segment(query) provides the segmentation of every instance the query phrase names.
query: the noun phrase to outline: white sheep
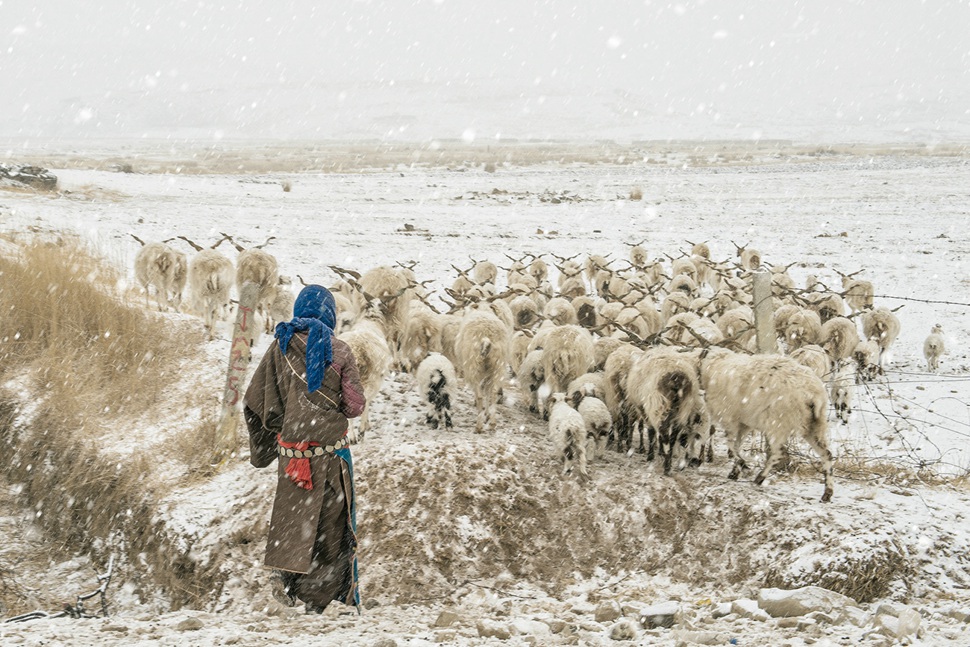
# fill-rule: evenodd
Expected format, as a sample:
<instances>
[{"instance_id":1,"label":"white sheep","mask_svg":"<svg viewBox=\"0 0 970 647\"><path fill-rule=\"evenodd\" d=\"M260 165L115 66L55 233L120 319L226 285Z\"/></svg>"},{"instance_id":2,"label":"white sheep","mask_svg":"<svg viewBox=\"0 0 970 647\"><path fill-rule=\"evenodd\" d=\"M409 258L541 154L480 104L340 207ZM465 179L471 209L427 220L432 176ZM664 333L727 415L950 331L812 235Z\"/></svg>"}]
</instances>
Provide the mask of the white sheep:
<instances>
[{"instance_id":1,"label":"white sheep","mask_svg":"<svg viewBox=\"0 0 970 647\"><path fill-rule=\"evenodd\" d=\"M400 346L400 339L403 334L407 316L409 312L412 295L410 290L411 284L399 269L386 266L380 266L363 273L358 282L359 286L366 298L379 300L380 310L385 322L384 330L387 336L388 345L395 354L394 360L399 362L400 358L396 354Z\"/></svg>"},{"instance_id":2,"label":"white sheep","mask_svg":"<svg viewBox=\"0 0 970 647\"><path fill-rule=\"evenodd\" d=\"M550 397L551 409L549 415L549 435L553 442L556 454L561 457L563 465L563 474L570 474L575 464L578 476L583 483L590 481L586 463L586 447L587 435L586 424L581 414L568 403L563 393L557 392Z\"/></svg>"},{"instance_id":3,"label":"white sheep","mask_svg":"<svg viewBox=\"0 0 970 647\"><path fill-rule=\"evenodd\" d=\"M276 323L288 321L293 317L293 310L295 299L291 289L291 280L285 276L280 276L277 285L274 286L268 301L268 308L267 312L270 325L269 330L272 331Z\"/></svg>"},{"instance_id":4,"label":"white sheep","mask_svg":"<svg viewBox=\"0 0 970 647\"><path fill-rule=\"evenodd\" d=\"M543 317L557 325L578 324L578 318L575 310L572 305L571 301L563 297L556 297L549 300L543 312Z\"/></svg>"},{"instance_id":5,"label":"white sheep","mask_svg":"<svg viewBox=\"0 0 970 647\"><path fill-rule=\"evenodd\" d=\"M405 327L400 339L401 346L399 355L402 369L407 372L412 373L429 353L441 351L440 343L441 335L439 315L422 302L413 300L409 306L410 311L405 322Z\"/></svg>"},{"instance_id":6,"label":"white sheep","mask_svg":"<svg viewBox=\"0 0 970 647\"><path fill-rule=\"evenodd\" d=\"M150 288L154 288L155 296L159 309L173 307L177 312L180 307L183 291L187 280L186 255L163 242L152 242L142 246L135 257L135 277L145 290L146 308L149 303Z\"/></svg>"},{"instance_id":7,"label":"white sheep","mask_svg":"<svg viewBox=\"0 0 970 647\"><path fill-rule=\"evenodd\" d=\"M858 312L871 309L874 303L874 288L871 282L859 279L854 279L848 276L842 276L843 291L842 295L846 303L853 312Z\"/></svg>"},{"instance_id":8,"label":"white sheep","mask_svg":"<svg viewBox=\"0 0 970 647\"><path fill-rule=\"evenodd\" d=\"M392 360L392 355L382 325L381 314L374 313L357 322L349 331L341 334L340 338L348 344L355 358L366 402L362 415L351 426L349 437L353 443L362 441L366 432L370 430L369 412L375 398L382 387L384 378L390 367ZM372 309L368 308L365 314Z\"/></svg>"},{"instance_id":9,"label":"white sheep","mask_svg":"<svg viewBox=\"0 0 970 647\"><path fill-rule=\"evenodd\" d=\"M879 307L863 312L862 317L863 338L875 340L879 347L879 372L884 372L885 365L888 360L889 350L900 332L900 321L892 311L884 307Z\"/></svg>"},{"instance_id":10,"label":"white sheep","mask_svg":"<svg viewBox=\"0 0 970 647\"><path fill-rule=\"evenodd\" d=\"M472 389L478 414L476 424L476 432L481 433L494 427L496 414L496 401L508 368L509 343L512 330L490 312L477 310L468 312L462 320L456 341L456 351L465 381Z\"/></svg>"},{"instance_id":11,"label":"white sheep","mask_svg":"<svg viewBox=\"0 0 970 647\"><path fill-rule=\"evenodd\" d=\"M629 384L628 380L631 367L636 359L642 352L631 344L625 343L609 355L604 365L605 389L605 401L610 411L614 421L616 442L616 450L621 451L629 451L632 445L633 428L637 417L637 412L633 411L628 395Z\"/></svg>"},{"instance_id":12,"label":"white sheep","mask_svg":"<svg viewBox=\"0 0 970 647\"><path fill-rule=\"evenodd\" d=\"M831 362L829 356L820 345L810 344L796 349L789 353L789 356L800 364L809 368L823 381L828 379L831 374Z\"/></svg>"},{"instance_id":13,"label":"white sheep","mask_svg":"<svg viewBox=\"0 0 970 647\"><path fill-rule=\"evenodd\" d=\"M854 349L852 356L856 364L857 381L868 381L874 379L880 372L879 358L880 350L876 341L871 339L860 340Z\"/></svg>"},{"instance_id":14,"label":"white sheep","mask_svg":"<svg viewBox=\"0 0 970 647\"><path fill-rule=\"evenodd\" d=\"M846 317L837 316L831 318L822 325L820 333L819 345L823 347L833 361L838 362L849 359L859 342L858 330L855 323Z\"/></svg>"},{"instance_id":15,"label":"white sheep","mask_svg":"<svg viewBox=\"0 0 970 647\"><path fill-rule=\"evenodd\" d=\"M854 399L857 378L854 367L850 361L838 365L833 372L829 381L829 392L831 401L837 417L843 424L847 424L852 410L852 403Z\"/></svg>"},{"instance_id":16,"label":"white sheep","mask_svg":"<svg viewBox=\"0 0 970 647\"><path fill-rule=\"evenodd\" d=\"M588 331L577 325L566 325L553 328L543 339L543 364L545 381L549 386L550 392L564 392L571 381L589 371L594 361L592 336Z\"/></svg>"},{"instance_id":17,"label":"white sheep","mask_svg":"<svg viewBox=\"0 0 970 647\"><path fill-rule=\"evenodd\" d=\"M629 397L633 408L638 412L640 420L648 426L647 460L652 460L655 446L654 435L663 459L663 472L668 476L671 471L674 451L681 446L687 447L687 454L682 463L689 459L699 465L710 428L710 422L697 378L697 370L693 361L687 355L668 348L654 348L644 352L632 363L628 381Z\"/></svg>"},{"instance_id":18,"label":"white sheep","mask_svg":"<svg viewBox=\"0 0 970 647\"><path fill-rule=\"evenodd\" d=\"M721 349L711 349L700 360L701 387L705 390L708 409L713 420L725 429L735 461L728 478L737 479L745 463L740 451L742 439L749 431L762 431L767 438L768 452L764 467L755 479L756 485L762 483L781 455L781 449L795 432L807 441L821 459L826 486L821 501L828 502L833 495L832 480L833 458L828 446L827 412L828 398L824 384L812 371L788 357L773 355L745 356Z\"/></svg>"},{"instance_id":19,"label":"white sheep","mask_svg":"<svg viewBox=\"0 0 970 647\"><path fill-rule=\"evenodd\" d=\"M453 364L443 355L433 351L419 364L416 373L416 386L427 405L426 421L432 428L436 429L443 425L445 429L453 427L451 415L451 405L454 400L457 386L457 377Z\"/></svg>"},{"instance_id":20,"label":"white sheep","mask_svg":"<svg viewBox=\"0 0 970 647\"><path fill-rule=\"evenodd\" d=\"M627 342L615 337L599 337L594 340L594 364L591 371L603 371L608 357L618 348Z\"/></svg>"},{"instance_id":21,"label":"white sheep","mask_svg":"<svg viewBox=\"0 0 970 647\"><path fill-rule=\"evenodd\" d=\"M570 381L565 392L568 399L573 400L578 393L580 397L594 397L604 401L605 397L605 375L601 372L588 372Z\"/></svg>"},{"instance_id":22,"label":"white sheep","mask_svg":"<svg viewBox=\"0 0 970 647\"><path fill-rule=\"evenodd\" d=\"M520 391L528 396L528 408L530 412L538 414L543 410L545 399L541 388L545 380L542 359L543 349L529 351L519 366L516 376L519 384Z\"/></svg>"},{"instance_id":23,"label":"white sheep","mask_svg":"<svg viewBox=\"0 0 970 647\"><path fill-rule=\"evenodd\" d=\"M516 330L532 329L538 321L539 317L539 309L534 299L526 295L516 295L508 304L513 316L513 322Z\"/></svg>"},{"instance_id":24,"label":"white sheep","mask_svg":"<svg viewBox=\"0 0 970 647\"><path fill-rule=\"evenodd\" d=\"M194 309L202 314L205 324L205 328L210 339L214 336L216 322L223 319L229 307L231 289L234 283L235 275L233 264L227 257L214 249L202 249L190 261L188 271L188 280Z\"/></svg>"},{"instance_id":25,"label":"white sheep","mask_svg":"<svg viewBox=\"0 0 970 647\"><path fill-rule=\"evenodd\" d=\"M817 312L806 309L800 309L790 316L785 331L785 338L789 349L794 349L811 344L818 344L820 340L822 324Z\"/></svg>"},{"instance_id":26,"label":"white sheep","mask_svg":"<svg viewBox=\"0 0 970 647\"><path fill-rule=\"evenodd\" d=\"M491 284L494 286L497 282L498 272L498 268L496 264L490 261L476 261L471 271L472 275L472 279L477 285Z\"/></svg>"},{"instance_id":27,"label":"white sheep","mask_svg":"<svg viewBox=\"0 0 970 647\"><path fill-rule=\"evenodd\" d=\"M924 342L923 348L924 356L927 362L928 371L938 371L940 358L946 351L942 328L938 323L932 328L930 333Z\"/></svg>"},{"instance_id":28,"label":"white sheep","mask_svg":"<svg viewBox=\"0 0 970 647\"><path fill-rule=\"evenodd\" d=\"M509 362L512 374L517 377L519 368L529 351L528 348L533 336L531 331L516 330L511 336L510 341Z\"/></svg>"},{"instance_id":29,"label":"white sheep","mask_svg":"<svg viewBox=\"0 0 970 647\"><path fill-rule=\"evenodd\" d=\"M583 396L577 393L573 400L574 404L578 400L577 410L583 418L586 427L587 441L592 440L594 448L592 458L602 457L612 430L612 417L607 406L601 398L590 396Z\"/></svg>"},{"instance_id":30,"label":"white sheep","mask_svg":"<svg viewBox=\"0 0 970 647\"><path fill-rule=\"evenodd\" d=\"M275 295L275 289L279 282L279 273L278 262L274 256L258 248L250 248L240 252L236 260L236 284L237 290L241 295L242 287L246 282L254 282L258 287L256 311L263 319L265 332L272 333L272 321L268 314L270 301Z\"/></svg>"}]
</instances>

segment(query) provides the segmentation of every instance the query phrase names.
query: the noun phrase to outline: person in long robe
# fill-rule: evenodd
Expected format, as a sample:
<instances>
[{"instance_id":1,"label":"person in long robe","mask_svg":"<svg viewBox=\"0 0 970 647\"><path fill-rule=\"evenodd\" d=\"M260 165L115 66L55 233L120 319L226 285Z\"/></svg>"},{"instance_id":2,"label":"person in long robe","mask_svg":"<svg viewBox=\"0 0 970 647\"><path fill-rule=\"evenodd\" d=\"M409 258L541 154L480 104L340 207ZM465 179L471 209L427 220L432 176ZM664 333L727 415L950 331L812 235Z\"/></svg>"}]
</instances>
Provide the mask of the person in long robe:
<instances>
[{"instance_id":1,"label":"person in long robe","mask_svg":"<svg viewBox=\"0 0 970 647\"><path fill-rule=\"evenodd\" d=\"M348 345L333 335L336 319L334 296L323 286L312 285L305 287L294 303L294 319L277 325L275 339L257 367L244 397L244 413L249 433L252 465L260 469L278 462L278 481L271 517L264 564L275 570L270 578L274 597L290 607L303 600L307 613L321 613L333 599L360 608L357 565L356 513L352 461L347 439L348 419L360 415L366 402L354 356Z\"/></svg>"}]
</instances>

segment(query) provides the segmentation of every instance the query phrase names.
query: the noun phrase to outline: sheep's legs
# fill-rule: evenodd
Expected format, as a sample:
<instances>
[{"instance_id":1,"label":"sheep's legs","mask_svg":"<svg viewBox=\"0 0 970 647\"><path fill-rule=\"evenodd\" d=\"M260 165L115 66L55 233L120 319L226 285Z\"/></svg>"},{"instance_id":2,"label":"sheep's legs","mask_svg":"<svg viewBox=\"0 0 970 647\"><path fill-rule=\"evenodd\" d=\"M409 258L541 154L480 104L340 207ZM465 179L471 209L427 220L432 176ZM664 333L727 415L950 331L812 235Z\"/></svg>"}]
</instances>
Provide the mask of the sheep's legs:
<instances>
[{"instance_id":1,"label":"sheep's legs","mask_svg":"<svg viewBox=\"0 0 970 647\"><path fill-rule=\"evenodd\" d=\"M833 470L833 456L826 443L821 439L814 435L808 435L805 439L813 449L819 457L822 463L825 487L821 502L829 502L833 494L832 472Z\"/></svg>"},{"instance_id":2,"label":"sheep's legs","mask_svg":"<svg viewBox=\"0 0 970 647\"><path fill-rule=\"evenodd\" d=\"M734 464L731 471L727 477L731 480L737 480L740 474L741 470L748 467L740 452L741 441L749 429L744 425L740 425L737 429L733 430L733 434L729 432L729 455L733 456L734 460Z\"/></svg>"},{"instance_id":3,"label":"sheep's legs","mask_svg":"<svg viewBox=\"0 0 970 647\"><path fill-rule=\"evenodd\" d=\"M776 436L767 436L766 438L768 445L765 464L763 468L753 482L757 485L761 485L775 464L781 456L782 452L782 447L786 441Z\"/></svg>"}]
</instances>

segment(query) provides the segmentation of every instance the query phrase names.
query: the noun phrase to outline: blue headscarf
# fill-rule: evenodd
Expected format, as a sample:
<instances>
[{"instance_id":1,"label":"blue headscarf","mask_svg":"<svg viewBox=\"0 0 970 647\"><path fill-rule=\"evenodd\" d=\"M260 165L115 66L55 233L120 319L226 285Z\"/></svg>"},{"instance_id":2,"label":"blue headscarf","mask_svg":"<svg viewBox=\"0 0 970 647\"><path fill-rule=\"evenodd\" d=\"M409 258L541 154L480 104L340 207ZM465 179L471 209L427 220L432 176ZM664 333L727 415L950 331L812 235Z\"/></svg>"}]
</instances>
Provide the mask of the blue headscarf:
<instances>
[{"instance_id":1,"label":"blue headscarf","mask_svg":"<svg viewBox=\"0 0 970 647\"><path fill-rule=\"evenodd\" d=\"M331 364L333 356L331 336L336 324L336 307L333 295L324 287L317 285L308 285L301 291L294 304L294 317L291 321L278 323L274 336L278 340L281 352L285 355L291 336L298 331L309 331L308 336L306 358L306 379L309 393L320 388L326 368Z\"/></svg>"}]
</instances>

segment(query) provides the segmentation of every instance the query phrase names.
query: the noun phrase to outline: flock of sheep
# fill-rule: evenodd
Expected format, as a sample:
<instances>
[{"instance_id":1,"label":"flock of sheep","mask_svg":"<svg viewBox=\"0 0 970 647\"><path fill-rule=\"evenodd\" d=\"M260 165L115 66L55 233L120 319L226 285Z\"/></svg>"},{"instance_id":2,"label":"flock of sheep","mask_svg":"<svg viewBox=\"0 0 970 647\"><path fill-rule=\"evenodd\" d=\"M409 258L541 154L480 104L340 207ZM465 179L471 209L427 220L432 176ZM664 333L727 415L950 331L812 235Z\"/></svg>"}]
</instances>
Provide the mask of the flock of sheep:
<instances>
[{"instance_id":1,"label":"flock of sheep","mask_svg":"<svg viewBox=\"0 0 970 647\"><path fill-rule=\"evenodd\" d=\"M650 260L641 243L631 246L628 261L593 255L584 259L525 255L503 269L489 261L476 261L466 270L458 268L453 284L434 296L410 266L380 266L362 273L330 266L341 277L331 288L339 310L336 332L354 351L368 403L377 395L389 370L410 372L426 404L428 425L452 427L451 406L462 383L473 392L478 433L495 428L497 407L512 374L531 411L548 420L550 438L565 472L575 471L583 482L589 480L587 465L611 443L620 451L631 451L635 440L650 461L659 452L665 472L713 460L712 437L717 426L727 433L732 480L746 467L740 446L747 433L761 431L767 439L768 455L754 482L762 483L792 435L802 436L819 456L825 481L823 502L832 498L832 455L828 446L827 418L830 402L842 423L849 417L855 385L880 373L901 326L894 312L875 305L872 283L843 274L841 289L832 289L810 276L804 289L797 289L785 266L764 267L759 252L737 246L737 260L714 262L707 244L699 243L678 257ZM253 281L260 285L259 312L269 331L274 322L291 317L293 297L272 256L258 248L239 250L236 266L214 249L229 235L208 249L198 249L191 261L164 242L144 245L136 260L136 274L146 291L153 290L161 306L178 306L187 281L195 310L203 315L208 332L228 312L230 285ZM758 354L750 274L770 269L775 332L783 354ZM934 371L944 350L942 333L936 326L924 345L928 366ZM366 408L352 433L360 441L370 426ZM501 269L506 287L498 289ZM553 281L550 264L559 270Z\"/></svg>"}]
</instances>

